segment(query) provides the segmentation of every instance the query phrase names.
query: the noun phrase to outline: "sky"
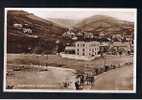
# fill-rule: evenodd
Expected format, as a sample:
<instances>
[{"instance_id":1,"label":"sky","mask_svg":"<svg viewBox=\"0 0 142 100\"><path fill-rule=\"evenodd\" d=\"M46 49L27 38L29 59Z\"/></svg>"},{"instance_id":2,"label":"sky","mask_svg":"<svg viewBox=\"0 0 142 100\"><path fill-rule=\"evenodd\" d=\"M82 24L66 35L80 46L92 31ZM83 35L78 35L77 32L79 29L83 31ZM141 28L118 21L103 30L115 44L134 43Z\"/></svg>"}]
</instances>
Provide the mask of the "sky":
<instances>
[{"instance_id":1,"label":"sky","mask_svg":"<svg viewBox=\"0 0 142 100\"><path fill-rule=\"evenodd\" d=\"M112 9L96 8L86 8L88 9L82 8L6 8L6 10L23 10L28 12L45 19L52 18L61 18L66 19L81 20L88 17L95 15L105 15L117 18L121 20L132 21L133 23L136 19L136 9L121 9L115 8L117 9Z\"/></svg>"}]
</instances>

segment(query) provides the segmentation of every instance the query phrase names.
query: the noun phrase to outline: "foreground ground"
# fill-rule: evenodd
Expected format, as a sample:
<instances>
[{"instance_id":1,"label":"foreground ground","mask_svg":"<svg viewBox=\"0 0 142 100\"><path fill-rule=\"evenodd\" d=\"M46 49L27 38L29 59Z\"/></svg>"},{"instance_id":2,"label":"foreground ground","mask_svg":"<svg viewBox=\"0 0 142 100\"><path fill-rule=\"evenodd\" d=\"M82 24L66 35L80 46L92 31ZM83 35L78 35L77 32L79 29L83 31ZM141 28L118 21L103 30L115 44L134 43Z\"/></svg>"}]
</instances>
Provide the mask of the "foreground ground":
<instances>
[{"instance_id":1,"label":"foreground ground","mask_svg":"<svg viewBox=\"0 0 142 100\"><path fill-rule=\"evenodd\" d=\"M31 66L34 67L31 69L34 69L35 70L24 70L23 72L23 70L17 71L19 70L10 72L8 72L12 75L8 75L7 80L7 84L10 86L14 86L11 88L18 89L64 89L63 84L63 82L68 81L72 82L72 84L75 79L75 75L74 74L75 70L71 69L65 68L52 67L48 66L47 70L42 70L41 69L44 69L42 68L38 68L39 70L36 70L34 68L35 67L37 66L35 65ZM74 89L76 88L71 85L68 89ZM30 65L29 67L31 67ZM43 65L42 67L44 67Z\"/></svg>"},{"instance_id":2,"label":"foreground ground","mask_svg":"<svg viewBox=\"0 0 142 100\"><path fill-rule=\"evenodd\" d=\"M132 64L128 65L125 65L125 63L129 63L132 62L132 56L106 56L105 58L101 58L91 61L84 61L78 60L64 59L59 56L55 55L47 55L49 56L43 55L45 56L30 54L9 54L8 56L7 77L7 85L12 86L14 86L11 88L29 89L33 88L50 89L64 89L63 84L61 84L65 81L69 81L72 85L67 89L75 89L74 84L73 84L75 80L75 74L77 70L90 69L101 67L105 64L122 65L120 68L113 69L106 72L102 72L102 73L96 76L95 86L84 86L84 89L103 90L131 90L133 85L132 83L133 79L133 69Z\"/></svg>"}]
</instances>

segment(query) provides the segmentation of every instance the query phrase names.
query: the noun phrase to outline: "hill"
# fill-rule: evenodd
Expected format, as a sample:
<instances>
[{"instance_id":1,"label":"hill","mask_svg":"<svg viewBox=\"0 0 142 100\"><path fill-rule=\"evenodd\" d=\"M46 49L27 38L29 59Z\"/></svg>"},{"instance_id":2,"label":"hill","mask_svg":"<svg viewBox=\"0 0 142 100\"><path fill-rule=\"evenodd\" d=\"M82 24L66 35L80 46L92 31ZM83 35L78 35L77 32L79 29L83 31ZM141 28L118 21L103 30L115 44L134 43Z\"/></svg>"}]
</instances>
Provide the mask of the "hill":
<instances>
[{"instance_id":1,"label":"hill","mask_svg":"<svg viewBox=\"0 0 142 100\"><path fill-rule=\"evenodd\" d=\"M77 24L80 20L76 20L68 19L54 18L47 18L50 20L59 25L63 27L70 28Z\"/></svg>"},{"instance_id":2,"label":"hill","mask_svg":"<svg viewBox=\"0 0 142 100\"><path fill-rule=\"evenodd\" d=\"M41 53L45 52L54 53L51 51L55 51L55 45L54 47L55 42L58 38L60 40L62 39L62 35L66 30L67 29L63 27L58 25L51 21L43 19L30 13L23 11L11 10L7 12L7 28L8 46L8 52L16 53L25 52L32 52Z\"/></svg>"},{"instance_id":3,"label":"hill","mask_svg":"<svg viewBox=\"0 0 142 100\"><path fill-rule=\"evenodd\" d=\"M101 15L94 15L96 16L92 16L83 20L74 26L76 28L79 30L83 31L87 31L92 32L98 34L102 33L107 34L107 33L110 34L119 33L123 33L125 32L127 34L132 33L134 29L133 30L134 24L135 23L131 22L125 21L114 18L109 16Z\"/></svg>"}]
</instances>

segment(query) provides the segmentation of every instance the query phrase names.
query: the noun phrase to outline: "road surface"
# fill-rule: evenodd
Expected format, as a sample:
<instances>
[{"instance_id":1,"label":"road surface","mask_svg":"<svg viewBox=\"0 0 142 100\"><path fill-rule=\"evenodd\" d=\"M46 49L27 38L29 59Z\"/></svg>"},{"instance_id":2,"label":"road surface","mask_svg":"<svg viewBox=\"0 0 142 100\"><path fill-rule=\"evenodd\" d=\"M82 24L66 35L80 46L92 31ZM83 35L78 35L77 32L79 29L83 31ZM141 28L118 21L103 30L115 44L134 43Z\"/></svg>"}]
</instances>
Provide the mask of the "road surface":
<instances>
[{"instance_id":1,"label":"road surface","mask_svg":"<svg viewBox=\"0 0 142 100\"><path fill-rule=\"evenodd\" d=\"M133 67L131 66L126 66L112 70L108 71L109 72L104 72L104 73L97 76L96 79L95 85L91 88L94 90L129 90L133 89Z\"/></svg>"}]
</instances>

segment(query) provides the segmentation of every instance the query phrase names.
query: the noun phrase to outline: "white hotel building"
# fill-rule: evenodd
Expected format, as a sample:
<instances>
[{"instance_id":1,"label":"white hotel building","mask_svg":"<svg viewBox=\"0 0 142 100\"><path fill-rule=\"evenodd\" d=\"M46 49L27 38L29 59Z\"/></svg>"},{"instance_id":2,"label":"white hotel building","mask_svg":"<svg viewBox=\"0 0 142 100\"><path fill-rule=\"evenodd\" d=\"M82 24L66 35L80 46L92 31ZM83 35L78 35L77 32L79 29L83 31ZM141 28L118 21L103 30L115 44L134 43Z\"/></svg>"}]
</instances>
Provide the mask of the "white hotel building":
<instances>
[{"instance_id":1,"label":"white hotel building","mask_svg":"<svg viewBox=\"0 0 142 100\"><path fill-rule=\"evenodd\" d=\"M61 53L61 56L67 58L75 59L84 60L91 60L95 58L101 56L99 55L100 47L99 49L100 43L99 42L93 41L88 42L84 41L76 41L73 45L69 46L66 46L65 49L64 53Z\"/></svg>"}]
</instances>

